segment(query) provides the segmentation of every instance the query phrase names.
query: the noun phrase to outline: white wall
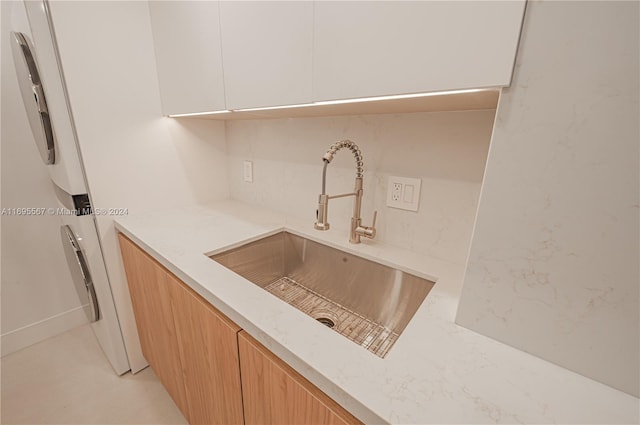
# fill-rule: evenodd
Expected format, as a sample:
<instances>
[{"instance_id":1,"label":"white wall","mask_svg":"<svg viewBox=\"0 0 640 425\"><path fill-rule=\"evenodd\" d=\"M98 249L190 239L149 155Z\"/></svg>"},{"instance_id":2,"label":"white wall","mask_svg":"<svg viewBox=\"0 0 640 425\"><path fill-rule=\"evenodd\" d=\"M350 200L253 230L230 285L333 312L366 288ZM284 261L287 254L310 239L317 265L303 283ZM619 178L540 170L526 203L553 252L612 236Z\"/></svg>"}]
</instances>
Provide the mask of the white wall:
<instances>
[{"instance_id":1,"label":"white wall","mask_svg":"<svg viewBox=\"0 0 640 425\"><path fill-rule=\"evenodd\" d=\"M636 396L640 395L639 346L639 171L639 2L544 2L532 1L528 5L513 84L501 96L457 320L460 324Z\"/></svg>"},{"instance_id":2,"label":"white wall","mask_svg":"<svg viewBox=\"0 0 640 425\"><path fill-rule=\"evenodd\" d=\"M318 196L321 190L322 156L333 141L348 138L357 143L363 152L365 168L363 210L363 224L370 225L374 208L378 210L378 241L394 245L460 264L466 259L494 117L494 111L427 113L295 119L283 119L228 122L226 130L229 156L229 184L233 198L308 219L310 228L314 223ZM421 202L417 213L386 207L387 175L422 178ZM346 150L339 152L327 170L327 189L329 194L352 192L355 178L355 162L352 154ZM354 198L330 200L329 211L330 232L340 232L347 238ZM242 160L252 160L254 167L254 183L243 182Z\"/></svg>"},{"instance_id":3,"label":"white wall","mask_svg":"<svg viewBox=\"0 0 640 425\"><path fill-rule=\"evenodd\" d=\"M74 2L56 1L50 3L52 16L89 187L96 208L128 208L129 214L223 198L228 196L224 123L200 120L174 120L162 117L148 7L147 2ZM104 250L105 259L132 370L136 371L145 364L140 352L130 300L113 223L114 216L98 216L98 226Z\"/></svg>"},{"instance_id":4,"label":"white wall","mask_svg":"<svg viewBox=\"0 0 640 425\"><path fill-rule=\"evenodd\" d=\"M0 6L0 31L4 30L6 32L7 25L6 24L6 16L8 16L8 8L5 12L5 7ZM2 246L1 242L2 238L2 231L1 218L0 221L0 310L1 308L2 298L1 294L2 278ZM1 134L2 120L2 114L3 112L2 103L0 99L0 168L2 163L2 154L1 141L3 138ZM2 47L2 40L0 36L0 92L2 91L1 82L2 75L4 74L1 68L2 63L5 60L1 57ZM0 208L3 204L1 199L2 177L2 173L0 169ZM2 345L0 337L0 350ZM2 333L0 324L0 334ZM1 316L1 310L0 315Z\"/></svg>"},{"instance_id":5,"label":"white wall","mask_svg":"<svg viewBox=\"0 0 640 425\"><path fill-rule=\"evenodd\" d=\"M87 322L69 272L62 248L59 229L62 223L59 217L50 215L36 216L16 216L3 214L1 218L2 236L1 312L2 356ZM2 178L1 203L2 208L37 207L59 207L46 168L41 160L32 135L19 91L9 42L10 28L28 33L28 25L22 2L4 1L0 5L2 9L1 54L1 148L2 152L1 173ZM10 25L13 16L14 26Z\"/></svg>"}]
</instances>

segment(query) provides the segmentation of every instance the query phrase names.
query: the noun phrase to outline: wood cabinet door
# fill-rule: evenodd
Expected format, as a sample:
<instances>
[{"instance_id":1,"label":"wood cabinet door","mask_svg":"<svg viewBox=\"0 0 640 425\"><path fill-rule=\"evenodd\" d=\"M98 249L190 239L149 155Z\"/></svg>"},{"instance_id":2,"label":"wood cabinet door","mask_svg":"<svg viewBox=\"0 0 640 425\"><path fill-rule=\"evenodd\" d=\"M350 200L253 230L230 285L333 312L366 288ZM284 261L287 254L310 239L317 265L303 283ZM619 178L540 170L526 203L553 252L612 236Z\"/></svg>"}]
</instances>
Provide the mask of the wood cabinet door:
<instances>
[{"instance_id":1,"label":"wood cabinet door","mask_svg":"<svg viewBox=\"0 0 640 425\"><path fill-rule=\"evenodd\" d=\"M170 274L169 279L172 283L172 302L183 368L183 374L189 407L191 424L223 424L227 425L243 423L243 414L237 336L240 328L215 309L198 295Z\"/></svg>"},{"instance_id":2,"label":"wood cabinet door","mask_svg":"<svg viewBox=\"0 0 640 425\"><path fill-rule=\"evenodd\" d=\"M358 420L340 406L334 401L242 330L238 335L238 339L242 380L242 390L245 414L245 421L246 425L261 424L278 424L312 425L328 424L332 425L361 424Z\"/></svg>"},{"instance_id":3,"label":"wood cabinet door","mask_svg":"<svg viewBox=\"0 0 640 425\"><path fill-rule=\"evenodd\" d=\"M157 376L185 417L189 419L188 405L183 380L181 363L177 337L172 314L169 276L162 266L123 235L118 234L126 274L132 301L142 352Z\"/></svg>"}]
</instances>

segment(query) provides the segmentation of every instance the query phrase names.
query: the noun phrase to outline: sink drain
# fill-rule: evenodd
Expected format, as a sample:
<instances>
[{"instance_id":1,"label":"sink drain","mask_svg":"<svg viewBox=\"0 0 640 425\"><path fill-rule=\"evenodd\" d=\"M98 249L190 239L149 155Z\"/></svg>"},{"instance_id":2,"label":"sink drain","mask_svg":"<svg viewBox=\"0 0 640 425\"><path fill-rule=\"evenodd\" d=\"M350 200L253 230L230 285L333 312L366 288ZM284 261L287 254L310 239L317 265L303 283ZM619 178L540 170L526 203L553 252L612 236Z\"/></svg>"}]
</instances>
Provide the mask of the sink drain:
<instances>
[{"instance_id":1,"label":"sink drain","mask_svg":"<svg viewBox=\"0 0 640 425\"><path fill-rule=\"evenodd\" d=\"M316 318L317 321L321 323L330 328L332 328L336 325L335 324L331 319L324 317L319 317L321 318Z\"/></svg>"}]
</instances>

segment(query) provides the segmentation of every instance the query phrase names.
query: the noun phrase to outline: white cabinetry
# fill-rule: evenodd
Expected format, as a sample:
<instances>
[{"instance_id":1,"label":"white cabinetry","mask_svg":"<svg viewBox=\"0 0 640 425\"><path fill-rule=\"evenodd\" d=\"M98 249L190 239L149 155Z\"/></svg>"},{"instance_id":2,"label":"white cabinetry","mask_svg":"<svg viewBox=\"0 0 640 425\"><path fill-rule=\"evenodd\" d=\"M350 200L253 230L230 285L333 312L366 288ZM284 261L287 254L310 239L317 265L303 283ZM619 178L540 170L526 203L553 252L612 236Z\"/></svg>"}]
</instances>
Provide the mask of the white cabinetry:
<instances>
[{"instance_id":1,"label":"white cabinetry","mask_svg":"<svg viewBox=\"0 0 640 425\"><path fill-rule=\"evenodd\" d=\"M511 78L526 0L506 1L187 1L149 2L163 110L165 114L191 113L310 103L316 101L460 89L509 86Z\"/></svg>"},{"instance_id":2,"label":"white cabinetry","mask_svg":"<svg viewBox=\"0 0 640 425\"><path fill-rule=\"evenodd\" d=\"M314 65L313 74L314 100L322 100L496 86L509 86L522 22L525 0L510 1L378 1L374 2L348 1L319 1L315 3L314 20Z\"/></svg>"},{"instance_id":3,"label":"white cabinetry","mask_svg":"<svg viewBox=\"0 0 640 425\"><path fill-rule=\"evenodd\" d=\"M227 108L234 109L302 103L309 103L312 98L313 2L307 1L296 2L292 1L257 1L255 2L224 2L220 3L222 46Z\"/></svg>"},{"instance_id":4,"label":"white cabinetry","mask_svg":"<svg viewBox=\"0 0 640 425\"><path fill-rule=\"evenodd\" d=\"M168 114L201 112L225 109L224 86L219 25L219 3L214 1L149 1L149 5L163 113Z\"/></svg>"}]
</instances>

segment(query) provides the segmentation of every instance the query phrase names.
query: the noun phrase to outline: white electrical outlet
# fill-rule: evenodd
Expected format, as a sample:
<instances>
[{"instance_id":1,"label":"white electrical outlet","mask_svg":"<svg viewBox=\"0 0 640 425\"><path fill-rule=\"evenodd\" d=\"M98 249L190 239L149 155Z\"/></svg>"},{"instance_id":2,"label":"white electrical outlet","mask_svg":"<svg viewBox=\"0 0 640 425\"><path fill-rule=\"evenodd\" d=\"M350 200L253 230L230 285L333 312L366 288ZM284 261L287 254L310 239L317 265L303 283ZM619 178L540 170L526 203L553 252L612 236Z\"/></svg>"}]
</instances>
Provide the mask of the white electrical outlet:
<instances>
[{"instance_id":1,"label":"white electrical outlet","mask_svg":"<svg viewBox=\"0 0 640 425\"><path fill-rule=\"evenodd\" d=\"M243 166L243 174L244 182L249 182L249 183L253 182L253 165L251 161L244 161Z\"/></svg>"},{"instance_id":2,"label":"white electrical outlet","mask_svg":"<svg viewBox=\"0 0 640 425\"><path fill-rule=\"evenodd\" d=\"M391 188L391 197L392 201L397 202L399 202L401 198L402 194L402 184L400 183L393 183L392 187Z\"/></svg>"},{"instance_id":3,"label":"white electrical outlet","mask_svg":"<svg viewBox=\"0 0 640 425\"><path fill-rule=\"evenodd\" d=\"M387 206L412 211L417 211L418 209L420 195L421 179L402 177L390 176L388 180Z\"/></svg>"}]
</instances>

